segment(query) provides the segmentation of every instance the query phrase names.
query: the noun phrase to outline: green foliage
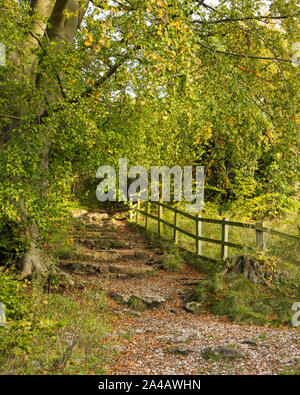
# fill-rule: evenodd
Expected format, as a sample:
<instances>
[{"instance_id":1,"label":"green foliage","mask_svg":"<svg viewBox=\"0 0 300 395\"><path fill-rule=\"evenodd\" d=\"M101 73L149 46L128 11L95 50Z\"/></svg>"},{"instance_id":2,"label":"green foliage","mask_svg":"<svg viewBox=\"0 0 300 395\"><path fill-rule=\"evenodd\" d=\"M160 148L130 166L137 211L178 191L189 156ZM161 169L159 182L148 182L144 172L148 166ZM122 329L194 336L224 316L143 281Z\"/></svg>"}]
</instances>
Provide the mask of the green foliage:
<instances>
[{"instance_id":1,"label":"green foliage","mask_svg":"<svg viewBox=\"0 0 300 395\"><path fill-rule=\"evenodd\" d=\"M243 200L255 216L284 214L294 195L299 169L297 161L298 138L297 85L300 67L291 66L292 46L298 40L297 5L294 0L288 2L276 1L260 3L242 0L217 3L213 14L202 4L178 0L168 2L149 0L134 3L133 10L111 1L101 1L98 7L90 7L72 42L62 43L56 36L49 39L49 31L35 41L28 33L28 26L34 25L36 17L26 2L2 2L0 42L5 44L8 55L20 56L18 63L8 56L6 65L0 67L1 112L0 125L0 219L24 223L26 228L32 222L37 223L45 238L53 238L71 206L65 203L77 193L88 202L95 204L95 174L98 166L104 164L116 166L119 157L127 157L130 166L137 163L149 169L151 165L204 165L206 169L206 199L221 204ZM275 26L271 19L257 20L262 8L271 15L285 15ZM286 62L255 58L278 57ZM99 18L100 9L105 10L105 18ZM32 50L26 51L29 45L26 40L31 40ZM62 14L72 16L67 10L62 10ZM29 64L21 70L19 64Z\"/></svg>"},{"instance_id":2,"label":"green foliage","mask_svg":"<svg viewBox=\"0 0 300 395\"><path fill-rule=\"evenodd\" d=\"M18 279L17 274L9 270L0 267L0 302L4 304L6 308L6 312L8 320L19 320L25 317L30 311L32 304L32 302L28 296L28 282L22 282Z\"/></svg>"},{"instance_id":3,"label":"green foliage","mask_svg":"<svg viewBox=\"0 0 300 395\"><path fill-rule=\"evenodd\" d=\"M295 269L289 273L283 272L270 282L254 284L240 274L230 274L225 277L222 273L212 275L200 282L193 296L196 300L205 304L210 311L214 314L228 316L231 320L241 323L261 325L267 324L276 325L291 325L291 318L292 314L291 307L300 297L299 280L299 272Z\"/></svg>"},{"instance_id":4,"label":"green foliage","mask_svg":"<svg viewBox=\"0 0 300 395\"><path fill-rule=\"evenodd\" d=\"M9 320L5 328L0 328L0 343L1 347L0 368L0 373L15 372L22 374L104 374L109 352L110 344L102 340L111 330L106 317L107 301L104 294L92 290L79 300L58 294L44 294L37 290L36 292L28 295L28 297L34 305L22 320Z\"/></svg>"},{"instance_id":5,"label":"green foliage","mask_svg":"<svg viewBox=\"0 0 300 395\"><path fill-rule=\"evenodd\" d=\"M18 262L23 255L27 250L29 246L29 242L24 236L24 227L19 224L15 223L11 221L0 221L0 265L9 265L15 262Z\"/></svg>"},{"instance_id":6,"label":"green foliage","mask_svg":"<svg viewBox=\"0 0 300 395\"><path fill-rule=\"evenodd\" d=\"M161 261L162 267L165 271L172 272L177 272L181 270L184 262L182 257L179 255L169 254L161 258Z\"/></svg>"},{"instance_id":7,"label":"green foliage","mask_svg":"<svg viewBox=\"0 0 300 395\"><path fill-rule=\"evenodd\" d=\"M146 308L146 306L144 302L140 298L136 297L131 297L129 300L128 304L131 309L138 311L144 311Z\"/></svg>"},{"instance_id":8,"label":"green foliage","mask_svg":"<svg viewBox=\"0 0 300 395\"><path fill-rule=\"evenodd\" d=\"M41 316L38 321L34 313L34 305L37 296L34 290L29 288L28 282L21 282L13 272L0 268L0 301L6 306L7 320L6 326L0 329L0 343L2 351L2 356L0 359L0 364L14 352L25 352L31 350L31 343L35 336L40 332L49 334L56 324L52 321L47 323Z\"/></svg>"},{"instance_id":9,"label":"green foliage","mask_svg":"<svg viewBox=\"0 0 300 395\"><path fill-rule=\"evenodd\" d=\"M78 253L77 252L73 247L69 245L64 245L66 246L62 246L54 251L54 256L58 258L59 259L65 260L70 259L77 257Z\"/></svg>"},{"instance_id":10,"label":"green foliage","mask_svg":"<svg viewBox=\"0 0 300 395\"><path fill-rule=\"evenodd\" d=\"M268 193L253 197L250 199L240 199L232 203L231 210L235 212L238 210L241 216L249 216L249 213L253 219L262 219L267 218L270 220L279 216L283 217L287 215L291 210L296 210L296 204L295 200L288 196L283 193Z\"/></svg>"}]
</instances>

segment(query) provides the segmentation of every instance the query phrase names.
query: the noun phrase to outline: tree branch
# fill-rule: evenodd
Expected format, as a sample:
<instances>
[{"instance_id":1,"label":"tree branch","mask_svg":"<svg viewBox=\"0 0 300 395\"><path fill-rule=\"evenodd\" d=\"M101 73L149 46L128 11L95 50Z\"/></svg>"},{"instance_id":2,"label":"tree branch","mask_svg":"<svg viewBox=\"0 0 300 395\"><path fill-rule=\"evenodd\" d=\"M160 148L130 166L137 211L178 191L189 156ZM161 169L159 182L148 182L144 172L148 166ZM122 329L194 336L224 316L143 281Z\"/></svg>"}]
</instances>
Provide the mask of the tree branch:
<instances>
[{"instance_id":1,"label":"tree branch","mask_svg":"<svg viewBox=\"0 0 300 395\"><path fill-rule=\"evenodd\" d=\"M96 88L98 88L105 82L113 75L114 75L119 68L129 59L129 55L128 55L124 57L120 60L121 61L115 63L106 73L95 82L93 86L88 88L84 93L80 95L80 98L86 97L90 95ZM78 101L78 99L75 100Z\"/></svg>"},{"instance_id":2,"label":"tree branch","mask_svg":"<svg viewBox=\"0 0 300 395\"><path fill-rule=\"evenodd\" d=\"M292 18L300 15L300 13L294 13L296 14L277 16L258 16L239 18L227 18L216 20L209 20L203 21L205 20L199 21L193 21L193 23L206 24L211 24L228 23L244 21L251 20L258 20L268 24L267 20L279 20L283 19Z\"/></svg>"},{"instance_id":3,"label":"tree branch","mask_svg":"<svg viewBox=\"0 0 300 395\"><path fill-rule=\"evenodd\" d=\"M227 51L223 51L219 50L209 47L202 43L198 42L199 45L208 50L212 52L223 54L231 56L246 58L256 59L261 60L270 60L275 61L273 60L285 62L292 63L292 61L288 59L279 58L273 57L265 57L252 55L246 54L240 54Z\"/></svg>"}]
</instances>

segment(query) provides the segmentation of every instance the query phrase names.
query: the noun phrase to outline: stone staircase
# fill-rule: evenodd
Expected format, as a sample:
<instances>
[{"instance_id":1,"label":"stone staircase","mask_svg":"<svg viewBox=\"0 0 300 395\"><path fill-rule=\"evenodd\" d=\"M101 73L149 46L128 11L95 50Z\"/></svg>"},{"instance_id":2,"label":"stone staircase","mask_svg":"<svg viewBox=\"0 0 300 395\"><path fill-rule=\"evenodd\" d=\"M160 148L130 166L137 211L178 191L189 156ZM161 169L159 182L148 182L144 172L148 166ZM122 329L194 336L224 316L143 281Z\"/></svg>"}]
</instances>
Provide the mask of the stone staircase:
<instances>
[{"instance_id":1,"label":"stone staircase","mask_svg":"<svg viewBox=\"0 0 300 395\"><path fill-rule=\"evenodd\" d=\"M142 237L137 239L136 233L130 230L130 226L124 221L106 213L92 213L84 212L77 216L78 224L74 229L72 236L76 249L73 258L61 259L60 263L61 269L77 274L99 275L109 277L125 278L130 277L145 277L152 276L156 273L153 264L159 258L162 253L159 249L152 245L143 241Z\"/></svg>"}]
</instances>

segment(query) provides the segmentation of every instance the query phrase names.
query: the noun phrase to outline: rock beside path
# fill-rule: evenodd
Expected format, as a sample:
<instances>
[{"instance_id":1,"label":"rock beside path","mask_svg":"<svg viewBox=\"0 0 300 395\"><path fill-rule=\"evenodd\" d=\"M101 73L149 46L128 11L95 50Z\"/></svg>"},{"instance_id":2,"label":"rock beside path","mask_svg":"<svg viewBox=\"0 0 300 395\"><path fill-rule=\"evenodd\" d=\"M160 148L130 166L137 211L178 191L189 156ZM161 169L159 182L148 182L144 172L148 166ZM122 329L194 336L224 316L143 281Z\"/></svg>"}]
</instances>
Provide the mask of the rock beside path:
<instances>
[{"instance_id":1,"label":"rock beside path","mask_svg":"<svg viewBox=\"0 0 300 395\"><path fill-rule=\"evenodd\" d=\"M134 294L128 295L116 292L109 292L108 295L110 297L117 302L121 304L129 304L131 299L138 299L142 301L146 306L151 308L154 307L160 307L165 304L166 300L162 296L153 294Z\"/></svg>"},{"instance_id":2,"label":"rock beside path","mask_svg":"<svg viewBox=\"0 0 300 395\"><path fill-rule=\"evenodd\" d=\"M184 305L184 310L186 310L188 312L195 314L199 314L204 312L205 310L204 305L203 307L202 303L192 301Z\"/></svg>"},{"instance_id":3,"label":"rock beside path","mask_svg":"<svg viewBox=\"0 0 300 395\"><path fill-rule=\"evenodd\" d=\"M233 359L242 358L245 356L244 355L234 348L221 346L213 346L215 347L210 347L203 350L202 357L207 360L212 359Z\"/></svg>"},{"instance_id":4,"label":"rock beside path","mask_svg":"<svg viewBox=\"0 0 300 395\"><path fill-rule=\"evenodd\" d=\"M168 348L168 351L171 353L179 354L184 355L190 355L188 354L195 352L192 349L183 344L179 344L172 346Z\"/></svg>"}]
</instances>

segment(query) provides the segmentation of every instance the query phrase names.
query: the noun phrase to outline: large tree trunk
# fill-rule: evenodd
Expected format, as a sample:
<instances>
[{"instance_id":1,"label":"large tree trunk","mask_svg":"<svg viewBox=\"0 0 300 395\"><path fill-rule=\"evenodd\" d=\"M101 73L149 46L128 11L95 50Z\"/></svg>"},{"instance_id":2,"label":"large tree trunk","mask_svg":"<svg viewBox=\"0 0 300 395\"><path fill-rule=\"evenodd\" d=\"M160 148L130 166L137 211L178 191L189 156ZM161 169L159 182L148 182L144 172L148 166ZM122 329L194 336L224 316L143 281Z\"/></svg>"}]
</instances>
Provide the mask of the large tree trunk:
<instances>
[{"instance_id":1,"label":"large tree trunk","mask_svg":"<svg viewBox=\"0 0 300 395\"><path fill-rule=\"evenodd\" d=\"M35 20L31 29L28 33L24 40L22 51L15 51L10 54L10 59L20 71L20 78L28 78L34 83L39 85L39 89L43 89L43 79L38 79L36 73L36 66L39 62L39 58L34 51L40 44L40 39L46 34L48 40L59 42L59 46L56 46L58 51L64 51L64 45L72 43L77 30L80 25L86 11L89 1L86 1L84 7L81 7L78 0L32 0L31 5ZM39 229L37 224L33 223L29 227L24 237L30 240L30 247L23 257L21 277L23 278L32 276L39 271L46 271L51 261L39 247ZM40 137L45 144L39 153L41 170L45 174L47 174L48 164L48 157L51 146L51 140L45 135ZM16 125L13 121L5 130L0 130L0 146L3 150L12 136L12 132ZM58 98L58 93L45 96L45 103L37 110L36 119L39 119L43 113L47 111L47 103L54 103ZM41 185L36 187L41 189L37 193L45 194L48 181L45 179ZM65 11L78 13L67 19L64 11ZM24 116L22 108L20 108L17 118ZM63 78L63 69L58 77L62 82ZM57 87L53 87L53 92L58 92ZM22 62L25 57L27 62ZM22 133L26 133L25 129ZM24 211L24 206L21 211Z\"/></svg>"}]
</instances>

